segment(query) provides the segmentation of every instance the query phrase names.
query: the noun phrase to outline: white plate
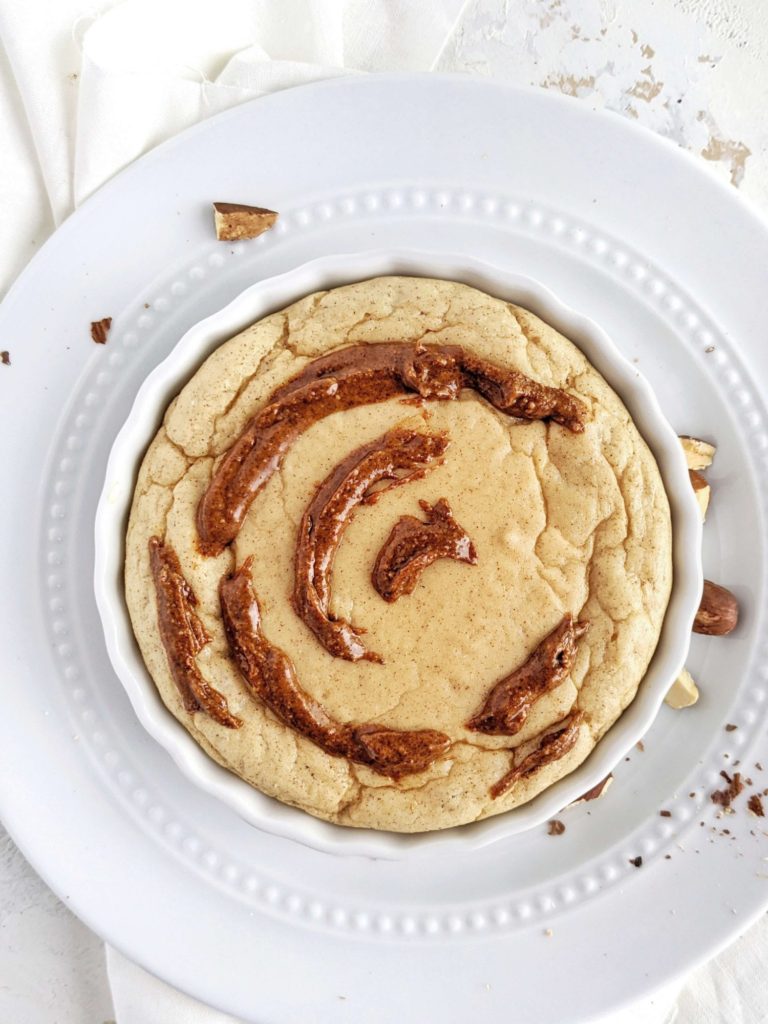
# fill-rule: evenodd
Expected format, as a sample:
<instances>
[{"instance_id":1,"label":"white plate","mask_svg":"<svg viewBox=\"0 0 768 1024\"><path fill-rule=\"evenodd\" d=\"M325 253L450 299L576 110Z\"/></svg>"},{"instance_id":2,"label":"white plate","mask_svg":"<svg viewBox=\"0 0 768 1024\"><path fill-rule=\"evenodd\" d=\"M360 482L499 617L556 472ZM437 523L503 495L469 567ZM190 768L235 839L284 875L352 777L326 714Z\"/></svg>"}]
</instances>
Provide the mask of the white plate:
<instances>
[{"instance_id":1,"label":"white plate","mask_svg":"<svg viewBox=\"0 0 768 1024\"><path fill-rule=\"evenodd\" d=\"M0 370L0 448L5 484L0 510L0 642L4 702L0 725L0 804L7 826L38 870L81 917L129 956L179 987L232 1013L263 1022L361 1020L380 1022L495 1020L577 1023L648 993L713 953L756 918L768 904L766 823L747 816L742 795L728 821L717 821L708 795L735 759L758 782L755 760L768 766L765 604L768 434L759 386L768 384L768 319L764 299L768 233L753 212L675 148L618 118L596 114L571 100L470 79L400 76L345 79L284 92L232 110L154 151L98 193L45 245L0 309L0 337L13 362ZM542 281L565 302L599 322L650 380L675 429L717 439L713 504L703 541L706 574L736 590L745 611L738 633L725 640L695 637L689 664L702 685L702 700L686 714L663 708L640 751L621 764L605 799L566 811L564 836L533 830L474 853L401 863L330 857L255 830L187 781L139 724L107 660L91 588L93 515L108 451L143 378L191 325L222 306L252 282L331 252L426 245L504 264ZM278 228L255 242L225 246L211 239L209 204L212 199L252 202L281 210ZM91 344L87 324L109 314L116 318L106 347Z\"/></svg>"},{"instance_id":2,"label":"white plate","mask_svg":"<svg viewBox=\"0 0 768 1024\"><path fill-rule=\"evenodd\" d=\"M151 735L165 747L185 774L257 827L328 853L369 855L398 859L442 851L467 852L544 822L598 784L643 736L652 723L670 686L683 668L691 640L691 629L702 591L701 552L701 518L679 440L659 406L650 385L598 325L564 305L538 282L468 256L417 251L376 251L321 257L276 277L257 282L222 309L192 327L144 382L110 453L95 525L95 595L103 625L108 654L137 714ZM124 597L124 539L138 468L166 406L215 347L257 320L311 293L364 279L393 274L436 277L458 281L528 308L573 341L622 398L656 458L669 497L672 514L674 580L659 642L637 697L581 766L529 803L483 822L419 835L402 835L333 825L271 799L214 762L165 708L135 642Z\"/></svg>"}]
</instances>

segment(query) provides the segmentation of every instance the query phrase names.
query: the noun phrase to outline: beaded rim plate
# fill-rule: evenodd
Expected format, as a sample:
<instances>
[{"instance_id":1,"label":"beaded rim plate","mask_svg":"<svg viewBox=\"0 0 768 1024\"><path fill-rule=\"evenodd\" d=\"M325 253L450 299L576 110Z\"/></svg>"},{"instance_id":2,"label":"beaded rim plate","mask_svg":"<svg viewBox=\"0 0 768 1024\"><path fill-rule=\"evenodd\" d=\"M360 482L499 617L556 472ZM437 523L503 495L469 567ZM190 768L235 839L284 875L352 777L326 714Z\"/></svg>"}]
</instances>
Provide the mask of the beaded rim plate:
<instances>
[{"instance_id":1,"label":"beaded rim plate","mask_svg":"<svg viewBox=\"0 0 768 1024\"><path fill-rule=\"evenodd\" d=\"M577 1024L649 994L712 955L768 906L768 827L746 811L746 795L768 788L766 573L768 507L767 316L763 300L768 232L757 216L695 161L634 125L553 95L464 78L400 75L340 80L286 91L219 115L157 149L105 186L51 237L0 307L0 337L12 364L0 367L0 461L12 487L0 511L0 612L4 712L0 719L0 811L9 830L38 871L82 918L122 952L180 988L245 1019L399 1020L497 1020L513 1006L520 1021ZM705 573L735 591L744 611L739 629L727 639L694 637L687 662L702 691L698 705L679 714L663 705L643 742L617 765L608 795L559 814L567 830L555 837L539 826L473 851L395 861L330 856L256 829L190 782L140 724L108 659L93 593L93 521L110 448L144 380L189 329L253 284L330 254L428 247L443 254L462 252L545 283L564 303L598 323L650 382L675 431L713 438L718 443L703 549ZM218 244L210 226L210 200L250 202L280 210L277 228L251 243ZM734 764L749 784L726 819L710 797ZM92 344L87 324L113 316L106 346Z\"/></svg>"},{"instance_id":2,"label":"beaded rim plate","mask_svg":"<svg viewBox=\"0 0 768 1024\"><path fill-rule=\"evenodd\" d=\"M649 729L670 686L683 667L690 644L691 628L701 595L701 518L678 437L664 416L649 384L596 324L567 307L539 283L466 256L423 252L394 251L344 254L318 259L275 278L258 282L218 312L191 328L144 382L111 451L95 520L95 591L109 656L138 716L151 735L166 748L182 770L205 791L217 796L253 825L325 852L398 858L434 852L435 848L472 850L546 821L603 779ZM135 642L125 601L123 573L125 530L140 462L171 396L175 396L212 350L248 325L306 295L357 280L394 274L435 277L462 282L530 309L575 342L620 395L656 457L672 509L674 568L673 588L656 652L636 698L579 768L524 806L474 824L414 836L347 828L328 823L269 798L213 761L164 707Z\"/></svg>"}]
</instances>

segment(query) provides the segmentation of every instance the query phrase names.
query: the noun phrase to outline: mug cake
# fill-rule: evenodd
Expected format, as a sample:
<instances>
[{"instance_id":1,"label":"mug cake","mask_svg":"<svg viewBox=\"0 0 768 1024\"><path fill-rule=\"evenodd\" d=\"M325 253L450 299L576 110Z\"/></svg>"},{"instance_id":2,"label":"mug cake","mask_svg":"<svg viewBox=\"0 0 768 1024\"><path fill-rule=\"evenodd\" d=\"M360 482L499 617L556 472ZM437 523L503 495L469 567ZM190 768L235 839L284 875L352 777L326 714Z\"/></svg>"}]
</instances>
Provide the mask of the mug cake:
<instances>
[{"instance_id":1,"label":"mug cake","mask_svg":"<svg viewBox=\"0 0 768 1024\"><path fill-rule=\"evenodd\" d=\"M385 277L315 293L257 322L217 348L172 401L140 467L126 538L125 588L131 620L145 663L166 706L210 756L262 792L323 819L350 826L405 832L441 829L499 814L530 800L580 765L634 698L657 644L672 584L672 533L668 501L656 462L620 399L574 344L528 311L460 283L425 278Z\"/></svg>"}]
</instances>

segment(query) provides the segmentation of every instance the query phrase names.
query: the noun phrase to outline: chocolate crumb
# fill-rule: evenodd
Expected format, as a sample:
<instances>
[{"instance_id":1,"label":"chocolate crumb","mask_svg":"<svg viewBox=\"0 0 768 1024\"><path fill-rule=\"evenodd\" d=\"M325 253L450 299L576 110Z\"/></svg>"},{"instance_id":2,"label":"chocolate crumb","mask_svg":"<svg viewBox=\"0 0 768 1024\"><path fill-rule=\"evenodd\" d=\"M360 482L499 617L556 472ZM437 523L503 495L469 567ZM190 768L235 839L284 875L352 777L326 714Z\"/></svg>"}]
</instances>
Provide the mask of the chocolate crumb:
<instances>
[{"instance_id":1,"label":"chocolate crumb","mask_svg":"<svg viewBox=\"0 0 768 1024\"><path fill-rule=\"evenodd\" d=\"M659 813L660 816L668 818L671 817L671 811L667 810L660 810Z\"/></svg>"},{"instance_id":2,"label":"chocolate crumb","mask_svg":"<svg viewBox=\"0 0 768 1024\"><path fill-rule=\"evenodd\" d=\"M0 354L0 362L4 365L11 365L11 363L9 351L3 350Z\"/></svg>"},{"instance_id":3,"label":"chocolate crumb","mask_svg":"<svg viewBox=\"0 0 768 1024\"><path fill-rule=\"evenodd\" d=\"M761 798L759 794L754 794L749 797L747 805L750 812L758 817L765 817L765 813Z\"/></svg>"},{"instance_id":4,"label":"chocolate crumb","mask_svg":"<svg viewBox=\"0 0 768 1024\"><path fill-rule=\"evenodd\" d=\"M666 854L664 858L665 859L671 859L672 854Z\"/></svg>"},{"instance_id":5,"label":"chocolate crumb","mask_svg":"<svg viewBox=\"0 0 768 1024\"><path fill-rule=\"evenodd\" d=\"M107 340L107 336L112 324L112 318L108 317L97 321L91 322L90 329L91 337L94 342L100 344L105 344Z\"/></svg>"},{"instance_id":6,"label":"chocolate crumb","mask_svg":"<svg viewBox=\"0 0 768 1024\"><path fill-rule=\"evenodd\" d=\"M730 732L734 731L738 728L737 724L729 723L725 725L725 731Z\"/></svg>"},{"instance_id":7,"label":"chocolate crumb","mask_svg":"<svg viewBox=\"0 0 768 1024\"><path fill-rule=\"evenodd\" d=\"M150 308L150 304L147 302L146 301L143 305L144 310L145 309L149 309Z\"/></svg>"},{"instance_id":8,"label":"chocolate crumb","mask_svg":"<svg viewBox=\"0 0 768 1024\"><path fill-rule=\"evenodd\" d=\"M642 866L643 860L642 856L637 856L633 858L630 858L629 863L638 868Z\"/></svg>"},{"instance_id":9,"label":"chocolate crumb","mask_svg":"<svg viewBox=\"0 0 768 1024\"><path fill-rule=\"evenodd\" d=\"M556 819L549 821L548 835L561 835L566 831L566 827L562 821Z\"/></svg>"},{"instance_id":10,"label":"chocolate crumb","mask_svg":"<svg viewBox=\"0 0 768 1024\"><path fill-rule=\"evenodd\" d=\"M706 347L704 351L708 354L716 350L714 345Z\"/></svg>"},{"instance_id":11,"label":"chocolate crumb","mask_svg":"<svg viewBox=\"0 0 768 1024\"><path fill-rule=\"evenodd\" d=\"M712 802L723 807L725 809L729 809L732 802L742 791L744 788L740 773L734 773L733 777L729 776L727 772L721 770L720 775L725 779L728 784L727 788L720 790L713 791L710 796Z\"/></svg>"},{"instance_id":12,"label":"chocolate crumb","mask_svg":"<svg viewBox=\"0 0 768 1024\"><path fill-rule=\"evenodd\" d=\"M689 798L694 798L696 797L696 793L695 792L691 792L687 795L689 795Z\"/></svg>"},{"instance_id":13,"label":"chocolate crumb","mask_svg":"<svg viewBox=\"0 0 768 1024\"><path fill-rule=\"evenodd\" d=\"M762 771L763 769L762 764L759 762L755 762L755 765L756 769Z\"/></svg>"}]
</instances>

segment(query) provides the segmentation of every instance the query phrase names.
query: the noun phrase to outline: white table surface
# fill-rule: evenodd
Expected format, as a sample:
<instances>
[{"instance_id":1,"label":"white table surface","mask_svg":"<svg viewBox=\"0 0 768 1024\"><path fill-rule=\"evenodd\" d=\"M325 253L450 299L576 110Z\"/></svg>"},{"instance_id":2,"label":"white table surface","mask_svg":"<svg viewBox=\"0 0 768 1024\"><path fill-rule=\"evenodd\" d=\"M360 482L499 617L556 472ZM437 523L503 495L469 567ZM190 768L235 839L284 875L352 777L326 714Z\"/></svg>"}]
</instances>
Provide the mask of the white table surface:
<instances>
[{"instance_id":1,"label":"white table surface","mask_svg":"<svg viewBox=\"0 0 768 1024\"><path fill-rule=\"evenodd\" d=\"M470 0L438 63L438 70L466 72L563 91L595 107L618 111L699 154L713 172L735 185L768 217L768 11L763 0ZM0 1024L103 1024L113 1019L101 941L74 917L33 872L0 828ZM725 1021L717 1009L748 963L764 973L768 947L768 917L747 935L690 979L680 999L677 1024L760 1024L768 1019L768 986L755 986L738 1019Z\"/></svg>"}]
</instances>

